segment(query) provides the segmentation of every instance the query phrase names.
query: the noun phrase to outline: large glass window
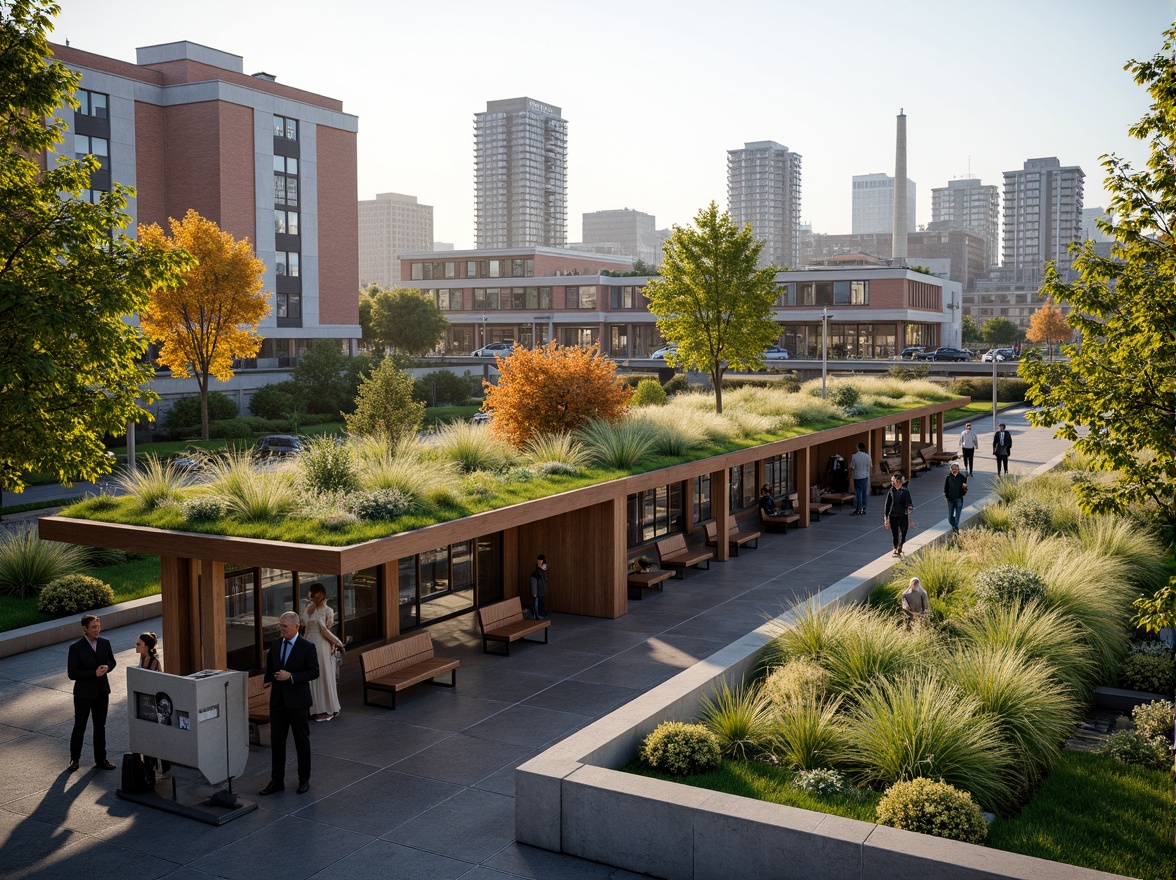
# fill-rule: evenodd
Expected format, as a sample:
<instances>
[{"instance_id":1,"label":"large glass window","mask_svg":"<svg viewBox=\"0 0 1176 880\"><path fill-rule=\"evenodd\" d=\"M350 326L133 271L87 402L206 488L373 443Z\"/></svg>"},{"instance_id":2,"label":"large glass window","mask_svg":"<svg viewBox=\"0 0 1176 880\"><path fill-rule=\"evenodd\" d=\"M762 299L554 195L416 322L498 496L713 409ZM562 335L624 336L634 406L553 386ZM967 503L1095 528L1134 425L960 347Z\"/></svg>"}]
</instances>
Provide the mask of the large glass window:
<instances>
[{"instance_id":1,"label":"large glass window","mask_svg":"<svg viewBox=\"0 0 1176 880\"><path fill-rule=\"evenodd\" d=\"M278 115L274 115L274 137L287 140L298 141L298 120Z\"/></svg>"},{"instance_id":2,"label":"large glass window","mask_svg":"<svg viewBox=\"0 0 1176 880\"><path fill-rule=\"evenodd\" d=\"M796 491L794 453L787 453L782 455L770 457L764 461L764 478L773 497L784 496Z\"/></svg>"},{"instance_id":3,"label":"large glass window","mask_svg":"<svg viewBox=\"0 0 1176 880\"><path fill-rule=\"evenodd\" d=\"M582 286L578 287L566 287L566 307L570 309L595 309L597 306L597 290L596 286Z\"/></svg>"},{"instance_id":4,"label":"large glass window","mask_svg":"<svg viewBox=\"0 0 1176 880\"><path fill-rule=\"evenodd\" d=\"M75 112L80 115L103 119L108 118L108 95L84 89L78 89L74 94L79 103L79 107Z\"/></svg>"},{"instance_id":5,"label":"large glass window","mask_svg":"<svg viewBox=\"0 0 1176 880\"><path fill-rule=\"evenodd\" d=\"M106 138L75 134L75 155L78 160L83 159L88 155L92 155L99 159L101 169L109 169L109 142Z\"/></svg>"},{"instance_id":6,"label":"large glass window","mask_svg":"<svg viewBox=\"0 0 1176 880\"><path fill-rule=\"evenodd\" d=\"M700 523L711 519L711 478L709 474L697 476L693 480L693 492L694 496L693 507L693 523Z\"/></svg>"},{"instance_id":7,"label":"large glass window","mask_svg":"<svg viewBox=\"0 0 1176 880\"><path fill-rule=\"evenodd\" d=\"M297 252L277 251L275 261L277 275L289 277L299 277L300 273L300 254Z\"/></svg>"},{"instance_id":8,"label":"large glass window","mask_svg":"<svg viewBox=\"0 0 1176 880\"><path fill-rule=\"evenodd\" d=\"M281 209L275 209L274 213L275 233L280 234L299 235L299 216L298 212Z\"/></svg>"},{"instance_id":9,"label":"large glass window","mask_svg":"<svg viewBox=\"0 0 1176 880\"><path fill-rule=\"evenodd\" d=\"M301 319L301 299L300 294L294 293L282 293L280 292L275 295L275 307L276 317L280 318Z\"/></svg>"},{"instance_id":10,"label":"large glass window","mask_svg":"<svg viewBox=\"0 0 1176 880\"><path fill-rule=\"evenodd\" d=\"M730 510L735 511L742 510L754 506L757 502L757 488L755 484L755 469L753 463L742 465L730 468Z\"/></svg>"},{"instance_id":11,"label":"large glass window","mask_svg":"<svg viewBox=\"0 0 1176 880\"><path fill-rule=\"evenodd\" d=\"M628 495L627 501L627 545L631 548L683 530L683 488L680 482Z\"/></svg>"}]
</instances>

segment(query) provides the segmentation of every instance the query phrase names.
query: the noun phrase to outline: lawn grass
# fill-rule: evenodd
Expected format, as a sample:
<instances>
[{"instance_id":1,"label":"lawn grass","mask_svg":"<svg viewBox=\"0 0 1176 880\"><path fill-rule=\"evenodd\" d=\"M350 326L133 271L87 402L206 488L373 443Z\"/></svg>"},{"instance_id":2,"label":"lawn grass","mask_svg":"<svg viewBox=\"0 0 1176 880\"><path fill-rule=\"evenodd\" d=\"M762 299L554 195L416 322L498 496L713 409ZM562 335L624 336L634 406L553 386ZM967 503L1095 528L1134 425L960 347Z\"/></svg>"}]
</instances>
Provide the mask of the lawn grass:
<instances>
[{"instance_id":1,"label":"lawn grass","mask_svg":"<svg viewBox=\"0 0 1176 880\"><path fill-rule=\"evenodd\" d=\"M1017 817L1010 820L997 820L990 828L989 847L1146 880L1172 880L1176 855L1173 837L1176 815L1169 773L1126 765L1100 754L1066 750L1046 781Z\"/></svg>"},{"instance_id":2,"label":"lawn grass","mask_svg":"<svg viewBox=\"0 0 1176 880\"><path fill-rule=\"evenodd\" d=\"M1169 773L1125 765L1103 755L1066 750L1032 801L1013 819L999 819L990 826L987 847L1146 880L1172 880L1176 854L1173 838L1176 815ZM861 789L856 797L815 795L790 786L792 772L766 763L726 760L713 772L689 776L669 776L634 760L620 768L624 772L872 823L881 793Z\"/></svg>"},{"instance_id":3,"label":"lawn grass","mask_svg":"<svg viewBox=\"0 0 1176 880\"><path fill-rule=\"evenodd\" d=\"M79 573L98 578L112 586L116 604L158 594L161 582L159 556L148 556L134 559L117 565L85 568ZM37 597L17 598L9 596L0 596L0 632L55 619L53 615L43 614L37 610Z\"/></svg>"},{"instance_id":4,"label":"lawn grass","mask_svg":"<svg viewBox=\"0 0 1176 880\"><path fill-rule=\"evenodd\" d=\"M945 413L943 421L945 425L960 420L976 420L992 413L992 401L974 401L966 406L953 408ZM998 402L997 407L999 412L1022 404L1009 402Z\"/></svg>"}]
</instances>

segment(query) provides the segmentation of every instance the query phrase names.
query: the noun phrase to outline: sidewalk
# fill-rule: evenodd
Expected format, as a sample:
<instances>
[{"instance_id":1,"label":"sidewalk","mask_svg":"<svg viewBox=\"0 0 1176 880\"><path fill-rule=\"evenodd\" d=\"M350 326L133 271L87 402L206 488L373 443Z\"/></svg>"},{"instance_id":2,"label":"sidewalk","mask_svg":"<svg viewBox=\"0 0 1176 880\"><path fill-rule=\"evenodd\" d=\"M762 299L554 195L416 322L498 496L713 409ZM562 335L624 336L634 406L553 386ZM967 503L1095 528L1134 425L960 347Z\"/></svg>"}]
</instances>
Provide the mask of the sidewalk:
<instances>
[{"instance_id":1,"label":"sidewalk","mask_svg":"<svg viewBox=\"0 0 1176 880\"><path fill-rule=\"evenodd\" d=\"M865 518L833 511L807 529L763 535L758 549L666 583L664 592L649 591L620 619L606 620L554 614L549 644L516 646L510 657L483 655L473 613L430 629L440 653L461 659L456 689L417 687L401 694L396 712L363 706L357 666L349 666L339 686L343 712L332 723L312 723L313 770L310 793L255 797L269 777L270 750L253 746L245 773L233 787L260 809L220 828L134 806L115 797L120 774L93 769L89 744L83 751L81 772L66 774L72 714L71 684L65 676L66 643L0 660L0 747L6 773L0 775L0 861L5 877L250 878L280 874L284 880L381 877L490 879L495 878L637 878L628 872L514 843L514 768L523 761L760 625L764 619L890 551L890 534L881 527L882 496L871 496ZM1068 444L1026 424L1022 409L1002 414L1015 438L1011 471L1028 471L1064 451ZM941 467L909 483L918 508L914 517L925 528L946 518ZM117 762L127 747L125 676L116 669L107 733L111 759ZM134 663L133 643L140 629L161 630L159 619L107 632L122 667ZM995 463L985 452L991 435L984 430L970 499L987 493ZM551 571L552 591L558 591L560 571ZM287 782L294 775L292 747Z\"/></svg>"}]
</instances>

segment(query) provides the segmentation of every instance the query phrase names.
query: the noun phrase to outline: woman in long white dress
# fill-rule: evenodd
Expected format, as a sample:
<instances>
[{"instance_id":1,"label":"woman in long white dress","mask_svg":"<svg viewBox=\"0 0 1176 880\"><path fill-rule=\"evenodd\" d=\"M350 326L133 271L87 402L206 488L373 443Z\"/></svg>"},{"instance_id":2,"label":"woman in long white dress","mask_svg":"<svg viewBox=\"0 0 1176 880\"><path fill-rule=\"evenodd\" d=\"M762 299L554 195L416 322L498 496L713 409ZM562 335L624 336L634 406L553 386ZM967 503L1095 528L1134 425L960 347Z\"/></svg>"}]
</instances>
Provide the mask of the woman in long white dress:
<instances>
[{"instance_id":1,"label":"woman in long white dress","mask_svg":"<svg viewBox=\"0 0 1176 880\"><path fill-rule=\"evenodd\" d=\"M302 617L306 639L315 645L320 673L318 677L310 682L313 703L312 710L316 721L329 721L339 713L340 707L337 690L335 653L344 651L344 645L332 631L334 624L334 612L326 602L326 591L323 584L316 582L307 587L309 602Z\"/></svg>"}]
</instances>

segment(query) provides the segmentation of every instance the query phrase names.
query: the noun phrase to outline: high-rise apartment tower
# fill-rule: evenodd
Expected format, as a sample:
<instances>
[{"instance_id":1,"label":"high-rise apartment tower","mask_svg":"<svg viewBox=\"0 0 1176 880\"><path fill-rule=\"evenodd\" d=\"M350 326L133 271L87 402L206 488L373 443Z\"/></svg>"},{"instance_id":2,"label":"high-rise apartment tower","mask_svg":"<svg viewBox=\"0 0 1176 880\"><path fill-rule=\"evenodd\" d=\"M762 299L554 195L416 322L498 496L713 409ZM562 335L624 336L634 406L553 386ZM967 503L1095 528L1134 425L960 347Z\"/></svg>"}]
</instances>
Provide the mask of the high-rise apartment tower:
<instances>
[{"instance_id":1,"label":"high-rise apartment tower","mask_svg":"<svg viewBox=\"0 0 1176 880\"><path fill-rule=\"evenodd\" d=\"M894 205L894 178L884 173L874 173L866 175L854 175L852 181L852 234L893 233ZM916 231L916 184L907 178L907 233Z\"/></svg>"},{"instance_id":2,"label":"high-rise apartment tower","mask_svg":"<svg viewBox=\"0 0 1176 880\"><path fill-rule=\"evenodd\" d=\"M932 231L945 231L962 230L974 233L985 240L987 249L986 268L991 269L998 264L999 224L999 188L994 185L983 185L979 179L967 178L948 181L948 186L932 188L932 222L928 229Z\"/></svg>"},{"instance_id":3,"label":"high-rise apartment tower","mask_svg":"<svg viewBox=\"0 0 1176 880\"><path fill-rule=\"evenodd\" d=\"M361 288L373 282L385 288L391 288L400 281L400 254L433 250L433 206L420 204L416 197L397 193L381 193L371 200L360 200L358 204L359 240L359 276Z\"/></svg>"},{"instance_id":4,"label":"high-rise apartment tower","mask_svg":"<svg viewBox=\"0 0 1176 880\"><path fill-rule=\"evenodd\" d=\"M728 150L728 204L731 218L738 228L750 222L754 237L766 241L760 260L760 266L776 266L782 269L799 266L799 238L801 203L801 155L773 141L746 142L743 149Z\"/></svg>"},{"instance_id":5,"label":"high-rise apartment tower","mask_svg":"<svg viewBox=\"0 0 1176 880\"><path fill-rule=\"evenodd\" d=\"M1083 224L1083 193L1084 173L1079 166L1062 166L1056 157L1026 159L1022 170L1004 172L1004 193L1002 259L1002 274L1008 281L1038 283L1042 280L1045 262L1056 261L1060 279L1069 280L1072 264L1068 250L1070 243L1081 240Z\"/></svg>"},{"instance_id":6,"label":"high-rise apartment tower","mask_svg":"<svg viewBox=\"0 0 1176 880\"><path fill-rule=\"evenodd\" d=\"M475 194L476 244L478 249L521 247L563 247L567 242L567 121L562 118L560 108L525 97L488 102L486 112L475 113Z\"/></svg>"}]
</instances>

